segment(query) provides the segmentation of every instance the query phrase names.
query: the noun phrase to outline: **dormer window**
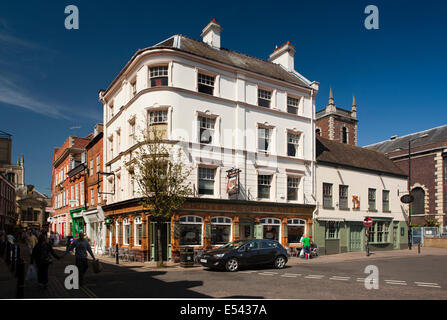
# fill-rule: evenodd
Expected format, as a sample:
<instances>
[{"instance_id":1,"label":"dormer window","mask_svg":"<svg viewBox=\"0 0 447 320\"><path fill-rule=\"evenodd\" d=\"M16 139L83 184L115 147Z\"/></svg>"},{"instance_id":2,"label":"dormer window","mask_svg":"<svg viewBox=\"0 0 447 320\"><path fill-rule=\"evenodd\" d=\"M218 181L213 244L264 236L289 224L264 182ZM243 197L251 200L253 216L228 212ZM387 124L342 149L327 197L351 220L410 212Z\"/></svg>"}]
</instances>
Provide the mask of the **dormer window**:
<instances>
[{"instance_id":1,"label":"dormer window","mask_svg":"<svg viewBox=\"0 0 447 320\"><path fill-rule=\"evenodd\" d=\"M270 108L272 92L270 91L259 89L258 90L258 105L263 107Z\"/></svg>"},{"instance_id":2,"label":"dormer window","mask_svg":"<svg viewBox=\"0 0 447 320\"><path fill-rule=\"evenodd\" d=\"M168 84L168 66L158 66L150 68L150 86L152 87L156 87L167 86Z\"/></svg>"},{"instance_id":3,"label":"dormer window","mask_svg":"<svg viewBox=\"0 0 447 320\"><path fill-rule=\"evenodd\" d=\"M204 93L208 94L213 95L214 89L214 84L215 78L212 76L207 75L199 73L198 76L198 91Z\"/></svg>"},{"instance_id":4,"label":"dormer window","mask_svg":"<svg viewBox=\"0 0 447 320\"><path fill-rule=\"evenodd\" d=\"M299 100L299 99L291 97L287 97L287 112L293 114L298 114Z\"/></svg>"}]
</instances>

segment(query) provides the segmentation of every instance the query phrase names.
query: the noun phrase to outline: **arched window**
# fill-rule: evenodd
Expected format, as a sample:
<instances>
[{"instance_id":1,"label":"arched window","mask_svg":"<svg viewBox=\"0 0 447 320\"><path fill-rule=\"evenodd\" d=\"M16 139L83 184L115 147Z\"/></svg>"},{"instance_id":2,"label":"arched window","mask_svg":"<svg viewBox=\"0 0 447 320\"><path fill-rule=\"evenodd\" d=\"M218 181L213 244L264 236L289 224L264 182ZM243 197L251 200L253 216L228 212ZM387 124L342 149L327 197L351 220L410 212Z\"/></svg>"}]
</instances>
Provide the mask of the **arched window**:
<instances>
[{"instance_id":1,"label":"arched window","mask_svg":"<svg viewBox=\"0 0 447 320\"><path fill-rule=\"evenodd\" d=\"M260 224L263 225L263 239L280 241L280 233L281 221L280 219L272 218L263 218L265 219L260 219Z\"/></svg>"},{"instance_id":2,"label":"arched window","mask_svg":"<svg viewBox=\"0 0 447 320\"><path fill-rule=\"evenodd\" d=\"M344 125L342 128L342 142L344 143L348 143L348 131L346 127Z\"/></svg>"},{"instance_id":3,"label":"arched window","mask_svg":"<svg viewBox=\"0 0 447 320\"><path fill-rule=\"evenodd\" d=\"M202 246L202 239L203 219L198 216L182 216L179 218L180 236L180 246Z\"/></svg>"},{"instance_id":4,"label":"arched window","mask_svg":"<svg viewBox=\"0 0 447 320\"><path fill-rule=\"evenodd\" d=\"M232 227L232 219L227 217L212 217L211 220L211 244L214 245L222 245L227 243L231 241Z\"/></svg>"},{"instance_id":5,"label":"arched window","mask_svg":"<svg viewBox=\"0 0 447 320\"><path fill-rule=\"evenodd\" d=\"M296 244L300 243L300 238L306 234L306 221L301 219L288 219L287 222L287 229L288 243L291 244Z\"/></svg>"},{"instance_id":6,"label":"arched window","mask_svg":"<svg viewBox=\"0 0 447 320\"><path fill-rule=\"evenodd\" d=\"M422 188L418 187L412 190L411 194L413 195L414 199L414 200L411 204L411 214L425 214L425 192Z\"/></svg>"}]
</instances>

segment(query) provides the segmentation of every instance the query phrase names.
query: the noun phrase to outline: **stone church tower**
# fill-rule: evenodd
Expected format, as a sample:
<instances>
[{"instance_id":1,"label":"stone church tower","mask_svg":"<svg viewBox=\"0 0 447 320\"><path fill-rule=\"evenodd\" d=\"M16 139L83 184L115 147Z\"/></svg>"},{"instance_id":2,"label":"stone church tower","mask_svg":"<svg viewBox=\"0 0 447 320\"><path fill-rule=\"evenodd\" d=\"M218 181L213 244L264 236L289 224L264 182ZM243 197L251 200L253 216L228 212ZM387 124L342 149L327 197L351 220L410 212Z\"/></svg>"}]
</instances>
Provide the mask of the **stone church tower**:
<instances>
[{"instance_id":1,"label":"stone church tower","mask_svg":"<svg viewBox=\"0 0 447 320\"><path fill-rule=\"evenodd\" d=\"M357 107L354 95L351 111L337 107L334 101L333 93L331 87L330 91L328 104L325 109L320 110L316 114L316 131L317 135L330 140L334 140L352 145L357 145L357 129L358 125L357 114Z\"/></svg>"}]
</instances>

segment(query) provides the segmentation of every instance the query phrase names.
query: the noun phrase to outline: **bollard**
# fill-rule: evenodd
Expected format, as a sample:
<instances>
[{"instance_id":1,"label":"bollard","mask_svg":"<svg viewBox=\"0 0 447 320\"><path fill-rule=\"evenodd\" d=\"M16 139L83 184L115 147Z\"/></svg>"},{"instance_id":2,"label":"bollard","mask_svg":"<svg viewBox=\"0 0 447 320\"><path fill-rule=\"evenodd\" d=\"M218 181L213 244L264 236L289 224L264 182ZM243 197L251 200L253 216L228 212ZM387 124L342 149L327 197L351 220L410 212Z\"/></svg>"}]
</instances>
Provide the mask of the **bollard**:
<instances>
[{"instance_id":1,"label":"bollard","mask_svg":"<svg viewBox=\"0 0 447 320\"><path fill-rule=\"evenodd\" d=\"M116 259L116 264L119 264L119 251L118 242L116 245L116 251L115 255Z\"/></svg>"},{"instance_id":2,"label":"bollard","mask_svg":"<svg viewBox=\"0 0 447 320\"><path fill-rule=\"evenodd\" d=\"M420 240L418 240L418 254L420 254L421 247Z\"/></svg>"},{"instance_id":3,"label":"bollard","mask_svg":"<svg viewBox=\"0 0 447 320\"><path fill-rule=\"evenodd\" d=\"M17 274L17 291L16 298L24 298L24 294L25 274L25 264L23 259L21 258L19 258L17 262L17 268L16 266Z\"/></svg>"}]
</instances>

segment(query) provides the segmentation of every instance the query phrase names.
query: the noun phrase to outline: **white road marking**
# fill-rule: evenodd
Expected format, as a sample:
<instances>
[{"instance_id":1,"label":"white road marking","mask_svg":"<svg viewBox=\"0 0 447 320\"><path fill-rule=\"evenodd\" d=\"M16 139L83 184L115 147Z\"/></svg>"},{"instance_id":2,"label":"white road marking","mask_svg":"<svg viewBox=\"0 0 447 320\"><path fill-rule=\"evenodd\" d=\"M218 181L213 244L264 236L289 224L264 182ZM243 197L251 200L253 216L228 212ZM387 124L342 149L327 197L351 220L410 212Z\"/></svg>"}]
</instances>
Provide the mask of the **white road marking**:
<instances>
[{"instance_id":1,"label":"white road marking","mask_svg":"<svg viewBox=\"0 0 447 320\"><path fill-rule=\"evenodd\" d=\"M343 281L347 281L351 278L349 277L343 277L337 276L333 276L329 279L332 280Z\"/></svg>"},{"instance_id":2,"label":"white road marking","mask_svg":"<svg viewBox=\"0 0 447 320\"><path fill-rule=\"evenodd\" d=\"M395 285L407 285L406 281L396 280L385 280L386 284Z\"/></svg>"},{"instance_id":3,"label":"white road marking","mask_svg":"<svg viewBox=\"0 0 447 320\"><path fill-rule=\"evenodd\" d=\"M239 273L246 273L251 274L252 273L256 273L256 271L239 271Z\"/></svg>"},{"instance_id":4,"label":"white road marking","mask_svg":"<svg viewBox=\"0 0 447 320\"><path fill-rule=\"evenodd\" d=\"M420 282L415 282L415 284L426 285L432 285L439 286L439 284L438 283L434 283Z\"/></svg>"},{"instance_id":5,"label":"white road marking","mask_svg":"<svg viewBox=\"0 0 447 320\"><path fill-rule=\"evenodd\" d=\"M273 276L276 274L270 273L259 273L259 275L265 275L269 276Z\"/></svg>"},{"instance_id":6,"label":"white road marking","mask_svg":"<svg viewBox=\"0 0 447 320\"><path fill-rule=\"evenodd\" d=\"M321 279L325 276L323 275L309 275L304 278L313 279Z\"/></svg>"},{"instance_id":7,"label":"white road marking","mask_svg":"<svg viewBox=\"0 0 447 320\"><path fill-rule=\"evenodd\" d=\"M417 284L417 286L422 287L426 287L437 288L441 288L441 286L437 285L431 285Z\"/></svg>"},{"instance_id":8,"label":"white road marking","mask_svg":"<svg viewBox=\"0 0 447 320\"><path fill-rule=\"evenodd\" d=\"M295 278L298 276L294 275L288 275L284 274L286 275L281 275L281 277Z\"/></svg>"},{"instance_id":9,"label":"white road marking","mask_svg":"<svg viewBox=\"0 0 447 320\"><path fill-rule=\"evenodd\" d=\"M399 282L403 283L407 281L397 280L384 280L387 282Z\"/></svg>"},{"instance_id":10,"label":"white road marking","mask_svg":"<svg viewBox=\"0 0 447 320\"><path fill-rule=\"evenodd\" d=\"M290 275L297 276L301 276L301 274L289 273L285 273L285 275Z\"/></svg>"}]
</instances>

